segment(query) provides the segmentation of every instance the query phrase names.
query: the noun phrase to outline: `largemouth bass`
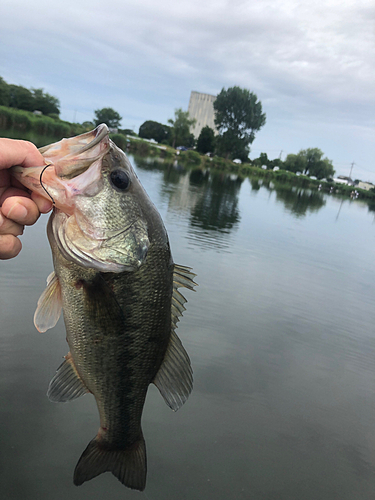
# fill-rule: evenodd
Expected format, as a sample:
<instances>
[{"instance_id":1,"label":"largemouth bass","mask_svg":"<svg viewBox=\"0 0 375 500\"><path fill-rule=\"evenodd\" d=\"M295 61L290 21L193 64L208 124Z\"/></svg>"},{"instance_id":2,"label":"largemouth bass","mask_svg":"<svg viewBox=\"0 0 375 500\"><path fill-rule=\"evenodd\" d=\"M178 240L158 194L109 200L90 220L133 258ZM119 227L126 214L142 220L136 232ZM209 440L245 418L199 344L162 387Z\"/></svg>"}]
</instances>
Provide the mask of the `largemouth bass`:
<instances>
[{"instance_id":1,"label":"largemouth bass","mask_svg":"<svg viewBox=\"0 0 375 500\"><path fill-rule=\"evenodd\" d=\"M70 351L51 382L47 394L52 402L67 402L87 393L93 393L99 410L100 426L97 436L90 442L79 460L74 473L74 484L79 485L106 471L112 472L125 486L143 491L146 481L146 451L141 425L141 418L148 386L154 383L169 406L176 412L187 399L192 389L192 371L189 358L174 330L184 308L185 299L177 288L184 287L194 290L194 275L189 268L173 264L168 237L159 213L148 197L125 154L109 139L107 126L101 124L94 131L41 148L47 165L36 168L13 167L12 174L25 186L53 200L54 208L48 223L48 236L53 256L54 272L47 278L47 287L39 299L34 318L35 327L42 333L54 326L63 312Z\"/></svg>"}]
</instances>

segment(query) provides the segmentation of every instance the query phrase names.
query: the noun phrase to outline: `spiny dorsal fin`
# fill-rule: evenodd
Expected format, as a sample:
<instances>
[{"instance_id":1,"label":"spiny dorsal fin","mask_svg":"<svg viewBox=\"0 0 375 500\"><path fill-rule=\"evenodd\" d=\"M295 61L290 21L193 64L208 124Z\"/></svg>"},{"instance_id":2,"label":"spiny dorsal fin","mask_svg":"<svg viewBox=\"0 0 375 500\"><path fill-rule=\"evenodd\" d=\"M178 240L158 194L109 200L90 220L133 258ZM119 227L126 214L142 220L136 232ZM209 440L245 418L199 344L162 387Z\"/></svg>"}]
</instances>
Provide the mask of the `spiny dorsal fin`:
<instances>
[{"instance_id":1,"label":"spiny dorsal fin","mask_svg":"<svg viewBox=\"0 0 375 500\"><path fill-rule=\"evenodd\" d=\"M173 284L172 305L171 311L172 317L172 329L176 328L180 317L186 309L184 305L187 301L186 299L177 289L181 287L184 287L189 289L195 291L193 287L198 285L192 279L197 275L191 272L191 268L174 264L173 280Z\"/></svg>"},{"instance_id":2,"label":"spiny dorsal fin","mask_svg":"<svg viewBox=\"0 0 375 500\"><path fill-rule=\"evenodd\" d=\"M61 288L60 283L54 271L47 277L47 287L39 298L34 316L34 324L38 331L42 333L55 326L61 314L62 305Z\"/></svg>"},{"instance_id":3,"label":"spiny dorsal fin","mask_svg":"<svg viewBox=\"0 0 375 500\"><path fill-rule=\"evenodd\" d=\"M64 359L64 361L57 370L56 374L50 382L47 395L51 402L66 402L77 398L89 392L89 391L82 380L75 366L70 351Z\"/></svg>"},{"instance_id":4,"label":"spiny dorsal fin","mask_svg":"<svg viewBox=\"0 0 375 500\"><path fill-rule=\"evenodd\" d=\"M172 329L171 338L163 362L153 382L159 390L165 401L172 410L177 411L185 402L188 398L192 388L193 379L191 366L189 357L176 333Z\"/></svg>"}]
</instances>

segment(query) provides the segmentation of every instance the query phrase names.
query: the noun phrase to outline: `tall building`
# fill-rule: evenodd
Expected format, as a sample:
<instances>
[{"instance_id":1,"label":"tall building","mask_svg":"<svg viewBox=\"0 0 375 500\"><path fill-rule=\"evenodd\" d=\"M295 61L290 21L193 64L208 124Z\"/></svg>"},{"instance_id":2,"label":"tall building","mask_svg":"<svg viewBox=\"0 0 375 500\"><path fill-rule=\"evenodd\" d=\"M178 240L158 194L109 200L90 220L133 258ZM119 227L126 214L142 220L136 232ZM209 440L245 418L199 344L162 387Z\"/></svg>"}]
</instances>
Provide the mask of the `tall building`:
<instances>
[{"instance_id":1,"label":"tall building","mask_svg":"<svg viewBox=\"0 0 375 500\"><path fill-rule=\"evenodd\" d=\"M197 139L203 127L208 126L214 130L216 135L217 133L214 122L214 111L213 104L216 98L217 97L209 94L205 94L194 91L192 91L191 94L188 107L189 117L196 119L196 124L190 128L190 131L194 136Z\"/></svg>"}]
</instances>

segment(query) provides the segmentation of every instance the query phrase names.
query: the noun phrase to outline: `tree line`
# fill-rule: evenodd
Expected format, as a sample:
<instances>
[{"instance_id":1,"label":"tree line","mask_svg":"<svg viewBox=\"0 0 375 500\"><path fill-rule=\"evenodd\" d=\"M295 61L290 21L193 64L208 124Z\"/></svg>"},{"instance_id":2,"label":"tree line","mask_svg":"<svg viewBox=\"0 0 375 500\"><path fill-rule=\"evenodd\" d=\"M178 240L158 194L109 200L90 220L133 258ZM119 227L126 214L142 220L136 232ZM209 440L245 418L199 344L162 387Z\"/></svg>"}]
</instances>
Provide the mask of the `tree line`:
<instances>
[{"instance_id":1,"label":"tree line","mask_svg":"<svg viewBox=\"0 0 375 500\"><path fill-rule=\"evenodd\" d=\"M264 152L255 160L249 160L250 147L255 138L255 134L266 124L266 115L262 109L262 105L255 94L249 90L235 86L227 89L223 88L214 101L215 123L217 134L209 127L203 127L197 141L190 131L195 122L188 113L179 108L175 110L175 117L168 120L168 125L163 124L150 120L145 121L139 128L139 137L147 139L153 139L159 143L169 145L174 148L181 146L188 148L196 147L197 151L203 154L211 153L227 159L238 159L242 161L267 168L279 167L297 173L301 173L317 177L318 179L331 177L335 174L332 163L328 158L324 158L323 152L317 148L302 150L298 153L288 155L284 163L280 159L270 160ZM28 111L39 111L44 115L59 119L60 109L60 100L47 93L42 89L28 89L22 86L9 84L0 76L0 105ZM86 128L103 123L123 134L135 134L131 129L119 129L122 118L119 113L110 107L94 110L94 121L81 124Z\"/></svg>"},{"instance_id":2,"label":"tree line","mask_svg":"<svg viewBox=\"0 0 375 500\"><path fill-rule=\"evenodd\" d=\"M13 108L29 111L39 111L45 115L55 115L58 117L60 113L60 103L59 99L47 93L41 88L34 88L28 89L22 86L7 83L1 76L0 78L0 105Z\"/></svg>"}]
</instances>

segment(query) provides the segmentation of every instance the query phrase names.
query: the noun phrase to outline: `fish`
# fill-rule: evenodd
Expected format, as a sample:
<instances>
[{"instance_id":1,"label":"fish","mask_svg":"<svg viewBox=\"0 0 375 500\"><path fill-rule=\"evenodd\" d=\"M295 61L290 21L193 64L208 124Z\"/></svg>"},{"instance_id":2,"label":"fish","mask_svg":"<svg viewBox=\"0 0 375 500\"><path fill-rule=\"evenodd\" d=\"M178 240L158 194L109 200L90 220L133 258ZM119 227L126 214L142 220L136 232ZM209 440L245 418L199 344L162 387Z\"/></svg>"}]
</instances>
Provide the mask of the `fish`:
<instances>
[{"instance_id":1,"label":"fish","mask_svg":"<svg viewBox=\"0 0 375 500\"><path fill-rule=\"evenodd\" d=\"M46 165L30 168L12 167L11 174L27 188L53 201L54 207L46 228L53 258L54 271L47 277L47 285L38 302L34 317L34 325L42 333L54 327L63 311L69 351L49 385L47 395L52 402L67 402L89 393L95 397L100 419L99 431L83 452L74 471L74 484L79 485L105 472L110 472L128 488L143 491L146 485L147 465L145 440L142 432L141 419L148 387L152 383L158 388L167 405L176 412L185 402L192 391L193 379L190 359L175 331L187 301L178 288L193 290L196 285L191 268L174 264L166 229L160 215L141 184L126 154L111 141L107 125L101 124L95 130L40 148Z\"/></svg>"}]
</instances>

